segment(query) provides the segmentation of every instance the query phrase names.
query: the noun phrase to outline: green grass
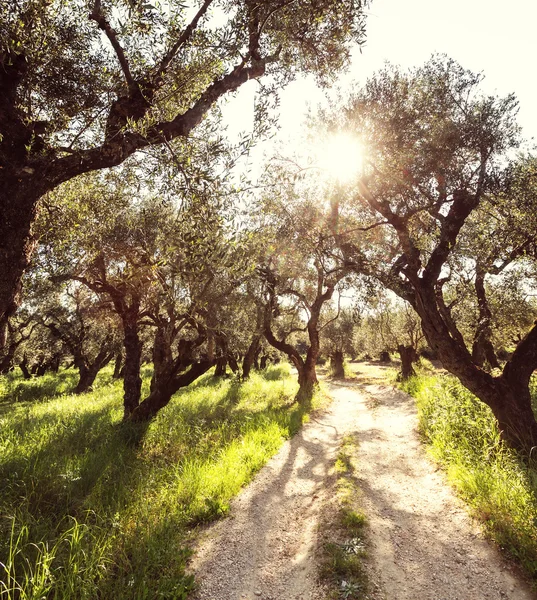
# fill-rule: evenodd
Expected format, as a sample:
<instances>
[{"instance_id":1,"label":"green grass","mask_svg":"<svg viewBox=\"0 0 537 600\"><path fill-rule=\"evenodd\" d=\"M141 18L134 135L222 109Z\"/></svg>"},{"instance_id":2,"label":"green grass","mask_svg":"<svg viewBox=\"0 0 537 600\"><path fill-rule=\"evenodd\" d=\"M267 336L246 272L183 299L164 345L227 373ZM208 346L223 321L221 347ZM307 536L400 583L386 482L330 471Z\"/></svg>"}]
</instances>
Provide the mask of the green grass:
<instances>
[{"instance_id":1,"label":"green grass","mask_svg":"<svg viewBox=\"0 0 537 600\"><path fill-rule=\"evenodd\" d=\"M122 424L121 382L104 383L93 394L57 396L46 381L47 393L33 393L34 402L22 401L18 395L11 403L4 402L0 416L0 478L3 484L0 499L0 600L73 599L185 599L195 582L185 571L195 526L225 515L232 497L300 426L305 416L299 406L291 405L297 386L284 364L253 375L249 381L223 380L207 375L176 395L171 403L148 426Z\"/></svg>"},{"instance_id":2,"label":"green grass","mask_svg":"<svg viewBox=\"0 0 537 600\"><path fill-rule=\"evenodd\" d=\"M357 441L353 436L345 436L334 464L334 472L337 478L335 486L335 496L328 512L329 516L322 525L325 539L320 555L319 577L328 590L329 598L347 600L366 600L369 587L368 576L364 561L367 555L366 548L366 531L367 519L360 509L360 494L355 473L356 465Z\"/></svg>"},{"instance_id":3,"label":"green grass","mask_svg":"<svg viewBox=\"0 0 537 600\"><path fill-rule=\"evenodd\" d=\"M0 376L0 413L6 405L10 405L14 402L29 402L44 401L70 393L77 385L80 376L76 369L60 369L58 373L47 373L40 377L33 377L27 380L23 377L21 372L18 368L4 376ZM114 368L110 365L98 373L93 386L94 390L110 385L113 381L112 374ZM144 371L149 370L145 366Z\"/></svg>"},{"instance_id":4,"label":"green grass","mask_svg":"<svg viewBox=\"0 0 537 600\"><path fill-rule=\"evenodd\" d=\"M472 508L474 514L483 521L489 534L500 546L521 563L527 572L537 581L537 472L520 461L515 453L504 445L499 436L495 420L489 408L479 401L452 376L417 376L402 386L405 390L416 398L418 410L420 430L427 442L434 457L446 470L449 480Z\"/></svg>"}]
</instances>

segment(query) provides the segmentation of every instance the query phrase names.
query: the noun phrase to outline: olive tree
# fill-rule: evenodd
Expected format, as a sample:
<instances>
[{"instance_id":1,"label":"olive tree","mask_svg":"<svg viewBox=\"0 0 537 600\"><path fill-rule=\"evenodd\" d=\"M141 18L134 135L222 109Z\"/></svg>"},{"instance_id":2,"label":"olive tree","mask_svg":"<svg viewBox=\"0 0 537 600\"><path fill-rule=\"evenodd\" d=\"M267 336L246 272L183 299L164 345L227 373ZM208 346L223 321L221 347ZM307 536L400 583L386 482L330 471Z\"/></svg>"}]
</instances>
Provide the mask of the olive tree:
<instances>
[{"instance_id":1,"label":"olive tree","mask_svg":"<svg viewBox=\"0 0 537 600\"><path fill-rule=\"evenodd\" d=\"M477 364L447 306L444 288L449 279L449 262L472 213L490 197L504 194L506 203L515 209L525 187L505 187L505 170L508 154L520 144L519 129L516 123L517 102L513 96L501 98L480 93L481 75L470 72L443 56L435 56L422 67L406 72L388 66L354 92L333 117L332 122L352 129L360 135L367 152L367 166L348 197L362 228L339 238L348 260L354 260L357 271L370 274L407 301L418 313L426 339L447 370L456 375L467 388L492 409L504 438L512 445L528 453L537 443L537 424L532 408L529 384L531 375L537 366L537 327L533 327L520 342L499 375L492 375Z\"/></svg>"},{"instance_id":2,"label":"olive tree","mask_svg":"<svg viewBox=\"0 0 537 600\"><path fill-rule=\"evenodd\" d=\"M269 171L270 190L265 197L263 207L266 247L260 258L258 273L263 284L262 295L264 306L264 337L273 347L287 355L298 373L299 390L297 400L304 403L308 403L318 382L316 372L316 363L321 350L320 331L329 318L325 314L333 297L341 291L349 271L344 257L333 236L328 235L330 224L337 216L337 203L332 202L326 203L320 202L318 180L314 177L303 180L300 176L303 171L298 164L277 161L272 176ZM290 342L290 335L301 330L306 334L307 344L304 358L296 345Z\"/></svg>"}]
</instances>

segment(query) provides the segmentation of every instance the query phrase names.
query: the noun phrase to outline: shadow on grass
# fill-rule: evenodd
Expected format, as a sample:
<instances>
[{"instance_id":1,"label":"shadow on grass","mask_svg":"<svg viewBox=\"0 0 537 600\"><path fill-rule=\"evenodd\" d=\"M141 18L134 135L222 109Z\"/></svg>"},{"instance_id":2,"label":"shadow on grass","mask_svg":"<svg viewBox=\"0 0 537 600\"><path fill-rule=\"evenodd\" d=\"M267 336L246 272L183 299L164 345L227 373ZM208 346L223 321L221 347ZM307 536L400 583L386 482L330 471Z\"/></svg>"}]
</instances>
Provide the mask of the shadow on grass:
<instances>
[{"instance_id":1,"label":"shadow on grass","mask_svg":"<svg viewBox=\"0 0 537 600\"><path fill-rule=\"evenodd\" d=\"M193 524L213 520L222 514L226 500L221 500L217 488L215 497L197 499L192 507L188 488L184 498L177 496L178 478L189 465L215 460L232 441L277 422L290 434L298 431L305 411L298 406L290 409L280 397L268 403L262 394L253 399L237 379L224 383L208 375L174 397L171 403L150 424L121 423L121 392L119 388L98 404L91 405L91 398L65 398L65 406L58 404L52 409L17 405L11 419L9 444L11 451L0 458L0 478L3 484L0 512L6 515L18 515L19 522L31 528L31 540L48 542L60 536L69 516L95 528L95 533L113 540L113 566L108 570L93 597L142 598L168 597L184 598L193 581L183 574L189 552L185 547L188 528ZM284 373L269 371L260 375L268 381L275 381ZM74 410L69 403L81 402L85 410Z\"/></svg>"},{"instance_id":2,"label":"shadow on grass","mask_svg":"<svg viewBox=\"0 0 537 600\"><path fill-rule=\"evenodd\" d=\"M45 400L65 394L74 389L78 381L78 372L72 369L61 370L57 373L48 373L40 377L33 377L30 379L24 379L21 374L10 373L2 377L2 384L0 388L0 404L6 404L17 402L32 402Z\"/></svg>"},{"instance_id":3,"label":"shadow on grass","mask_svg":"<svg viewBox=\"0 0 537 600\"><path fill-rule=\"evenodd\" d=\"M61 521L67 513L72 514L91 507L86 504L97 487L102 488L98 495L105 508L129 502L129 495L136 497L133 488L137 462L145 466L146 436L151 422L138 424L121 422L112 412L120 406L119 397L97 409L63 415L59 410L35 415L21 407L11 419L12 440L19 440L19 445L0 462L0 478L4 483L3 504L18 503L22 495L26 500L28 509L36 519L49 513ZM184 450L185 454L200 453L203 457L215 451L214 431L222 435L222 444L239 435L245 424L254 424L253 419L283 421L290 408L282 406L266 406L238 407L243 383L236 380L230 382L225 392L215 401L210 395L192 405L186 401L188 394L193 388L214 389L222 384L210 376L177 394L168 408L157 417L180 431L175 431L176 441ZM305 410L297 405L291 413L292 431L296 431L300 425ZM130 493L124 494L121 489L131 489ZM267 380L273 380L272 374Z\"/></svg>"},{"instance_id":4,"label":"shadow on grass","mask_svg":"<svg viewBox=\"0 0 537 600\"><path fill-rule=\"evenodd\" d=\"M10 373L0 377L0 411L5 412L7 406L14 403L35 402L44 402L73 392L79 381L79 371L72 369L61 369L56 373L47 373L43 376L24 379L20 372ZM116 381L112 377L112 369L108 367L98 373L92 389L96 390L111 384Z\"/></svg>"}]
</instances>

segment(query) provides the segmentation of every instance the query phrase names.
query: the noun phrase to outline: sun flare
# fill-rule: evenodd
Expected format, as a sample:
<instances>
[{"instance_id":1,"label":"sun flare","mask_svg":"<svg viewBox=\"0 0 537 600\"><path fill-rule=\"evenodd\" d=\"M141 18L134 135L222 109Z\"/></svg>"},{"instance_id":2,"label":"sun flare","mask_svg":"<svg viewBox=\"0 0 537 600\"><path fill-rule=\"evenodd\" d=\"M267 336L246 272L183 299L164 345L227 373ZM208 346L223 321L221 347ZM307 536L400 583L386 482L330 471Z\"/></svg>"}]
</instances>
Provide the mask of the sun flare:
<instances>
[{"instance_id":1,"label":"sun flare","mask_svg":"<svg viewBox=\"0 0 537 600\"><path fill-rule=\"evenodd\" d=\"M324 169L335 179L341 183L349 182L355 178L362 172L364 152L363 146L358 138L349 133L342 132L334 135L325 140L318 153L317 159L320 166Z\"/></svg>"}]
</instances>

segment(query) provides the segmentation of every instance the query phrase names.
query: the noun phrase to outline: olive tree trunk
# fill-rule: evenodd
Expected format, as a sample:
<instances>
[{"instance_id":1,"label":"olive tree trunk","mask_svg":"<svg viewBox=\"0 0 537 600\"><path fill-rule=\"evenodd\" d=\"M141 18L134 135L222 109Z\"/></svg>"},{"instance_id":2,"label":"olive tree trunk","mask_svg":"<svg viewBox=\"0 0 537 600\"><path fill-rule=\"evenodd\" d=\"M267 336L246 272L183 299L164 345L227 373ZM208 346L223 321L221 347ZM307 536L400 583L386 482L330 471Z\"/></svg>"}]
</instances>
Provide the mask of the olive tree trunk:
<instances>
[{"instance_id":1,"label":"olive tree trunk","mask_svg":"<svg viewBox=\"0 0 537 600\"><path fill-rule=\"evenodd\" d=\"M401 381L406 381L412 377L416 375L413 365L417 358L417 354L413 346L407 346L400 344L398 347L398 352L400 356L401 362L401 370L399 376Z\"/></svg>"},{"instance_id":2,"label":"olive tree trunk","mask_svg":"<svg viewBox=\"0 0 537 600\"><path fill-rule=\"evenodd\" d=\"M331 370L333 378L342 379L345 377L344 366L344 353L340 350L335 350L330 357Z\"/></svg>"}]
</instances>

